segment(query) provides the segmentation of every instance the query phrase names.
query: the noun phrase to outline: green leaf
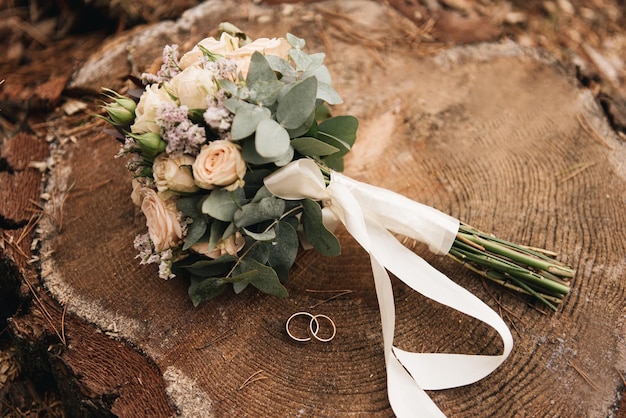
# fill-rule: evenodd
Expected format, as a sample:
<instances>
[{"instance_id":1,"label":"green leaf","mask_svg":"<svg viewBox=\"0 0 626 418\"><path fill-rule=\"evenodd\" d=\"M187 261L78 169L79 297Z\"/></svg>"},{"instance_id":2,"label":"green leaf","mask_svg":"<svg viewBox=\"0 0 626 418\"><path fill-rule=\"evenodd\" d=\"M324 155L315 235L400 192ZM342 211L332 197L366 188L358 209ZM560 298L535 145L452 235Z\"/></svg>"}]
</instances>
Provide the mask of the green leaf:
<instances>
[{"instance_id":1,"label":"green leaf","mask_svg":"<svg viewBox=\"0 0 626 418\"><path fill-rule=\"evenodd\" d=\"M343 162L344 153L336 153L322 159L322 163L329 168L338 172L342 172L344 169L344 160Z\"/></svg>"},{"instance_id":2,"label":"green leaf","mask_svg":"<svg viewBox=\"0 0 626 418\"><path fill-rule=\"evenodd\" d=\"M257 152L261 157L266 158L275 159L285 154L289 147L290 140L288 132L277 122L271 119L266 119L259 122L256 129L255 142L255 147Z\"/></svg>"},{"instance_id":3,"label":"green leaf","mask_svg":"<svg viewBox=\"0 0 626 418\"><path fill-rule=\"evenodd\" d=\"M329 84L321 82L318 82L317 98L326 102L331 105L338 105L344 103L341 97L333 87Z\"/></svg>"},{"instance_id":4,"label":"green leaf","mask_svg":"<svg viewBox=\"0 0 626 418\"><path fill-rule=\"evenodd\" d=\"M318 126L318 139L325 141L330 138L336 140L348 151L352 146L356 139L356 134L358 126L358 119L352 116L346 115L333 117L322 122Z\"/></svg>"},{"instance_id":5,"label":"green leaf","mask_svg":"<svg viewBox=\"0 0 626 418\"><path fill-rule=\"evenodd\" d=\"M227 285L221 278L215 277L203 278L205 279L193 278L191 279L191 283L188 289L188 293L195 308L196 307L203 302L214 298L220 295L226 289Z\"/></svg>"},{"instance_id":6,"label":"green leaf","mask_svg":"<svg viewBox=\"0 0 626 418\"><path fill-rule=\"evenodd\" d=\"M288 129L289 137L292 138L296 138L304 135L308 133L313 127L315 123L315 118L316 112L314 111L305 121L302 125L297 128L293 129Z\"/></svg>"},{"instance_id":7,"label":"green leaf","mask_svg":"<svg viewBox=\"0 0 626 418\"><path fill-rule=\"evenodd\" d=\"M239 294L250 284L246 282L236 282L232 284L234 293L237 294Z\"/></svg>"},{"instance_id":8,"label":"green leaf","mask_svg":"<svg viewBox=\"0 0 626 418\"><path fill-rule=\"evenodd\" d=\"M310 156L324 156L332 154L336 152L340 151L340 149L336 147L314 138L308 137L299 137L291 140L291 144L297 152L303 155Z\"/></svg>"},{"instance_id":9,"label":"green leaf","mask_svg":"<svg viewBox=\"0 0 626 418\"><path fill-rule=\"evenodd\" d=\"M294 78L298 76L298 72L294 69L288 61L274 55L265 56L273 71L281 73L285 77Z\"/></svg>"},{"instance_id":10,"label":"green leaf","mask_svg":"<svg viewBox=\"0 0 626 418\"><path fill-rule=\"evenodd\" d=\"M286 38L290 45L295 48L300 49L304 48L306 44L306 40L299 38L294 35L290 33L286 33Z\"/></svg>"},{"instance_id":11,"label":"green leaf","mask_svg":"<svg viewBox=\"0 0 626 418\"><path fill-rule=\"evenodd\" d=\"M246 274L255 273L249 281L249 283L259 290L265 293L281 297L287 297L288 293L285 287L281 283L276 273L272 268L262 264L255 260L246 257L239 263L235 270L240 274Z\"/></svg>"},{"instance_id":12,"label":"green leaf","mask_svg":"<svg viewBox=\"0 0 626 418\"><path fill-rule=\"evenodd\" d=\"M235 213L234 218L235 226L239 228L259 223L264 221L278 219L283 214L285 206L284 200L272 196L263 198L257 203L248 203Z\"/></svg>"},{"instance_id":13,"label":"green leaf","mask_svg":"<svg viewBox=\"0 0 626 418\"><path fill-rule=\"evenodd\" d=\"M216 246L220 239L222 239L223 234L228 226L229 224L225 222L218 221L216 220L211 223L208 246L209 246L209 251L212 251Z\"/></svg>"},{"instance_id":14,"label":"green leaf","mask_svg":"<svg viewBox=\"0 0 626 418\"><path fill-rule=\"evenodd\" d=\"M341 250L340 244L338 240L331 232L327 230L323 223L321 208L317 202L305 198L302 202L304 210L301 218L304 231L306 237L314 248L323 255L332 256L336 256L340 254Z\"/></svg>"},{"instance_id":15,"label":"green leaf","mask_svg":"<svg viewBox=\"0 0 626 418\"><path fill-rule=\"evenodd\" d=\"M279 222L275 229L276 231L276 238L274 242L266 244L271 247L270 249L268 263L276 272L281 282L286 284L289 271L294 262L298 252L299 240L296 230L289 221L284 220Z\"/></svg>"},{"instance_id":16,"label":"green leaf","mask_svg":"<svg viewBox=\"0 0 626 418\"><path fill-rule=\"evenodd\" d=\"M290 163L293 159L294 154L294 150L292 146L290 145L286 153L282 156L275 160L274 163L276 166L281 167L286 165Z\"/></svg>"},{"instance_id":17,"label":"green leaf","mask_svg":"<svg viewBox=\"0 0 626 418\"><path fill-rule=\"evenodd\" d=\"M181 211L186 216L194 220L188 227L188 231L184 240L183 251L188 249L203 237L208 227L209 223L207 218L198 208L201 197L195 196L193 197L183 198L179 198L176 203L177 209Z\"/></svg>"},{"instance_id":18,"label":"green leaf","mask_svg":"<svg viewBox=\"0 0 626 418\"><path fill-rule=\"evenodd\" d=\"M225 255L215 259L204 259L190 263L189 263L187 259L175 263L176 267L183 269L196 276L204 277L224 275L232 268L233 263L236 259L236 257L229 255Z\"/></svg>"},{"instance_id":19,"label":"green leaf","mask_svg":"<svg viewBox=\"0 0 626 418\"><path fill-rule=\"evenodd\" d=\"M260 233L256 233L249 230L245 228L242 228L245 234L246 235L252 238L256 241L271 241L275 239L276 237L276 232L274 228L272 228L266 231Z\"/></svg>"},{"instance_id":20,"label":"green leaf","mask_svg":"<svg viewBox=\"0 0 626 418\"><path fill-rule=\"evenodd\" d=\"M251 203L257 203L262 199L264 198L273 196L271 192L269 191L265 185L262 185L258 190L255 195L250 202Z\"/></svg>"},{"instance_id":21,"label":"green leaf","mask_svg":"<svg viewBox=\"0 0 626 418\"><path fill-rule=\"evenodd\" d=\"M264 55L257 51L255 51L250 58L250 63L246 79L246 83L250 89L255 89L258 83L272 81L277 81L277 78L269 63Z\"/></svg>"},{"instance_id":22,"label":"green leaf","mask_svg":"<svg viewBox=\"0 0 626 418\"><path fill-rule=\"evenodd\" d=\"M226 222L232 222L234 213L240 208L242 203L245 199L244 191L239 188L231 192L224 189L215 189L206 197L202 203L201 209L203 213L207 214L213 218Z\"/></svg>"},{"instance_id":23,"label":"green leaf","mask_svg":"<svg viewBox=\"0 0 626 418\"><path fill-rule=\"evenodd\" d=\"M272 163L274 159L270 158L263 157L259 155L256 149L255 142L254 138L250 138L242 141L242 156L245 161L249 164L256 165L262 165Z\"/></svg>"},{"instance_id":24,"label":"green leaf","mask_svg":"<svg viewBox=\"0 0 626 418\"><path fill-rule=\"evenodd\" d=\"M253 259L262 264L267 264L269 258L270 250L267 246L257 242L253 239L247 236L246 241L251 245L246 249L245 253L247 258Z\"/></svg>"},{"instance_id":25,"label":"green leaf","mask_svg":"<svg viewBox=\"0 0 626 418\"><path fill-rule=\"evenodd\" d=\"M238 105L234 107L236 110L228 109L235 113L231 127L231 134L232 140L241 140L251 135L255 132L260 121L272 118L271 117L271 111L265 107L248 103L243 101L239 101Z\"/></svg>"},{"instance_id":26,"label":"green leaf","mask_svg":"<svg viewBox=\"0 0 626 418\"><path fill-rule=\"evenodd\" d=\"M232 96L237 96L238 91L238 87L237 84L230 80L226 79L222 79L217 81L220 88L224 90Z\"/></svg>"},{"instance_id":27,"label":"green leaf","mask_svg":"<svg viewBox=\"0 0 626 418\"><path fill-rule=\"evenodd\" d=\"M315 77L310 77L295 84L283 97L279 99L276 114L277 121L286 129L294 129L299 127L308 119L315 109L317 86L317 81Z\"/></svg>"}]
</instances>

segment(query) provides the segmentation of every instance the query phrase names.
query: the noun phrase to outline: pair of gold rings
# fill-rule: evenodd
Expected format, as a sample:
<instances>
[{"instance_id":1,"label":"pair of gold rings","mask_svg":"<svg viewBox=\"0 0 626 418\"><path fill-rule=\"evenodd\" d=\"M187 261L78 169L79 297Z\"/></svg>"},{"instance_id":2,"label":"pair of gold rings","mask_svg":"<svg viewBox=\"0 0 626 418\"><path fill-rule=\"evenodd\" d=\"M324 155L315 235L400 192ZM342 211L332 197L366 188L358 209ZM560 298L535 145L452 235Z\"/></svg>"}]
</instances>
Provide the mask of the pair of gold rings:
<instances>
[{"instance_id":1,"label":"pair of gold rings","mask_svg":"<svg viewBox=\"0 0 626 418\"><path fill-rule=\"evenodd\" d=\"M285 325L287 334L294 340L300 342L304 342L311 341L313 338L321 342L329 342L336 336L336 326L333 320L326 315L320 314L314 315L308 312L301 311L303 312L297 312L290 316ZM290 325L293 319L301 316L307 318L308 318L308 328L307 336L298 337L291 332ZM320 335L320 319L321 319L330 324L331 328L330 332L325 332ZM329 335L331 336L324 336Z\"/></svg>"}]
</instances>

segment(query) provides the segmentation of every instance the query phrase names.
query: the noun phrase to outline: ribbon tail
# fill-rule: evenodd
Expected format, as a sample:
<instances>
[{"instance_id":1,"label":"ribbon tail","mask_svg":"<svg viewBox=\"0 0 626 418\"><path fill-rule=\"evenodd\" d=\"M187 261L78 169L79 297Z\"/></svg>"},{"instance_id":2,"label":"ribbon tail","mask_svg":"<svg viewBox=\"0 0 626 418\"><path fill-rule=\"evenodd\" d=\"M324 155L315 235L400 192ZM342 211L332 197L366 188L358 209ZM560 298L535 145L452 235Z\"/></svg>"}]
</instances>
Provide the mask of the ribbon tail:
<instances>
[{"instance_id":1,"label":"ribbon tail","mask_svg":"<svg viewBox=\"0 0 626 418\"><path fill-rule=\"evenodd\" d=\"M405 368L407 368L420 387L427 390L443 389L461 386L476 382L493 372L508 356L512 349L513 341L510 331L500 316L472 293L452 281L417 255L405 247L385 229L379 225L367 223L369 236L372 245L371 252L382 265L411 288L427 297L488 324L499 333L503 341L503 354L493 356L435 353L414 353L394 348L394 353Z\"/></svg>"},{"instance_id":2,"label":"ribbon tail","mask_svg":"<svg viewBox=\"0 0 626 418\"><path fill-rule=\"evenodd\" d=\"M399 418L412 418L417 416L427 418L440 418L445 416L424 390L417 383L393 352L393 342L395 322L395 306L393 292L390 279L386 270L374 256L370 255L381 318L385 360L387 375L388 398L395 415Z\"/></svg>"}]
</instances>

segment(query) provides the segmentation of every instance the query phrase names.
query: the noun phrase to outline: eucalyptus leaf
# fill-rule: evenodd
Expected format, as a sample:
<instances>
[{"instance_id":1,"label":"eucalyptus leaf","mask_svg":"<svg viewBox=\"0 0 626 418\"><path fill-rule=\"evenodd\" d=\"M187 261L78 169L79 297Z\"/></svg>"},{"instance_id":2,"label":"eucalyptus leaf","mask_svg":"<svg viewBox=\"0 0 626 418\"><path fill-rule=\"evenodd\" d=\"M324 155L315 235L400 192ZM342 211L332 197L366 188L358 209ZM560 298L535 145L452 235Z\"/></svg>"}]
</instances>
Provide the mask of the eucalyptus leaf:
<instances>
[{"instance_id":1,"label":"eucalyptus leaf","mask_svg":"<svg viewBox=\"0 0 626 418\"><path fill-rule=\"evenodd\" d=\"M242 156L245 161L249 164L258 165L262 165L271 163L275 160L273 158L269 158L263 157L259 155L256 149L255 142L254 138L250 138L242 141Z\"/></svg>"},{"instance_id":2,"label":"eucalyptus leaf","mask_svg":"<svg viewBox=\"0 0 626 418\"><path fill-rule=\"evenodd\" d=\"M300 127L310 116L315 110L317 87L317 81L315 77L310 77L295 84L284 96L279 99L276 114L276 119L285 129L294 129Z\"/></svg>"},{"instance_id":3,"label":"eucalyptus leaf","mask_svg":"<svg viewBox=\"0 0 626 418\"><path fill-rule=\"evenodd\" d=\"M268 263L275 271L282 283L286 283L288 278L288 273L294 262L298 252L299 242L298 236L295 227L288 221L284 220L279 222L276 227L276 240L272 243L266 243L272 247L270 249Z\"/></svg>"},{"instance_id":4,"label":"eucalyptus leaf","mask_svg":"<svg viewBox=\"0 0 626 418\"><path fill-rule=\"evenodd\" d=\"M248 71L246 79L246 83L249 88L254 89L260 82L277 81L277 78L269 63L264 55L257 51L255 51L251 57Z\"/></svg>"},{"instance_id":5,"label":"eucalyptus leaf","mask_svg":"<svg viewBox=\"0 0 626 418\"><path fill-rule=\"evenodd\" d=\"M271 192L269 191L265 185L262 185L258 190L254 197L252 198L250 202L253 203L257 203L262 199L264 198L273 196Z\"/></svg>"},{"instance_id":6,"label":"eucalyptus leaf","mask_svg":"<svg viewBox=\"0 0 626 418\"><path fill-rule=\"evenodd\" d=\"M233 290L235 294L239 294L248 287L249 283L245 282L236 282L232 284Z\"/></svg>"},{"instance_id":7,"label":"eucalyptus leaf","mask_svg":"<svg viewBox=\"0 0 626 418\"><path fill-rule=\"evenodd\" d=\"M233 263L236 259L236 257L229 255L225 255L215 259L203 259L189 263L186 259L176 263L177 268L183 269L195 276L203 277L207 277L221 275L225 275L232 267Z\"/></svg>"},{"instance_id":8,"label":"eucalyptus leaf","mask_svg":"<svg viewBox=\"0 0 626 418\"><path fill-rule=\"evenodd\" d=\"M252 238L257 241L271 241L275 239L276 237L276 232L274 228L272 228L266 231L260 233L256 233L249 230L245 228L242 228L245 234L246 235Z\"/></svg>"},{"instance_id":9,"label":"eucalyptus leaf","mask_svg":"<svg viewBox=\"0 0 626 418\"><path fill-rule=\"evenodd\" d=\"M331 85L323 82L318 82L317 98L326 102L331 105L338 105L344 103L341 97Z\"/></svg>"},{"instance_id":10,"label":"eucalyptus leaf","mask_svg":"<svg viewBox=\"0 0 626 418\"><path fill-rule=\"evenodd\" d=\"M189 224L187 234L184 240L183 251L188 249L202 238L208 227L209 223L207 217L200 211L198 207L200 203L201 197L193 196L194 197L179 198L176 203L177 209L185 215L193 220L191 224Z\"/></svg>"},{"instance_id":11,"label":"eucalyptus leaf","mask_svg":"<svg viewBox=\"0 0 626 418\"><path fill-rule=\"evenodd\" d=\"M297 152L303 155L310 156L323 156L330 155L341 150L334 146L314 138L308 137L299 137L291 140L291 144Z\"/></svg>"},{"instance_id":12,"label":"eucalyptus leaf","mask_svg":"<svg viewBox=\"0 0 626 418\"><path fill-rule=\"evenodd\" d=\"M356 134L358 126L358 119L352 116L346 115L333 117L322 122L318 126L318 139L325 140L323 137L330 138L340 142L348 151L352 146L356 139Z\"/></svg>"},{"instance_id":13,"label":"eucalyptus leaf","mask_svg":"<svg viewBox=\"0 0 626 418\"><path fill-rule=\"evenodd\" d=\"M288 132L277 122L271 119L266 119L259 122L256 129L255 140L255 147L257 152L261 157L275 159L285 154L289 147L289 142L290 140Z\"/></svg>"},{"instance_id":14,"label":"eucalyptus leaf","mask_svg":"<svg viewBox=\"0 0 626 418\"><path fill-rule=\"evenodd\" d=\"M262 264L267 264L269 258L270 250L268 247L250 237L246 237L246 241L252 244L247 247L245 252L246 254L246 258L251 258L257 261Z\"/></svg>"},{"instance_id":15,"label":"eucalyptus leaf","mask_svg":"<svg viewBox=\"0 0 626 418\"><path fill-rule=\"evenodd\" d=\"M238 88L237 84L230 80L226 79L219 79L218 84L219 88L223 89L226 93L228 93L232 96L236 97L238 92Z\"/></svg>"},{"instance_id":16,"label":"eucalyptus leaf","mask_svg":"<svg viewBox=\"0 0 626 418\"><path fill-rule=\"evenodd\" d=\"M200 216L193 219L192 223L188 225L187 233L184 239L184 244L182 249L186 250L190 248L200 240L204 236L209 225L209 223L206 216Z\"/></svg>"},{"instance_id":17,"label":"eucalyptus leaf","mask_svg":"<svg viewBox=\"0 0 626 418\"><path fill-rule=\"evenodd\" d=\"M245 199L244 191L240 188L230 191L223 189L218 189L212 190L202 203L201 209L203 213L207 214L213 218L226 222L232 222L234 214L240 207Z\"/></svg>"},{"instance_id":18,"label":"eucalyptus leaf","mask_svg":"<svg viewBox=\"0 0 626 418\"><path fill-rule=\"evenodd\" d=\"M271 117L271 112L267 107L251 104L246 102L240 101L239 105L237 106L231 127L231 136L232 140L241 140L251 135L255 132L260 121L270 119Z\"/></svg>"},{"instance_id":19,"label":"eucalyptus leaf","mask_svg":"<svg viewBox=\"0 0 626 418\"><path fill-rule=\"evenodd\" d=\"M300 49L304 48L306 44L305 40L294 35L290 33L286 33L286 38L289 43L293 48Z\"/></svg>"},{"instance_id":20,"label":"eucalyptus leaf","mask_svg":"<svg viewBox=\"0 0 626 418\"><path fill-rule=\"evenodd\" d=\"M285 206L284 200L272 196L263 198L257 203L249 203L245 205L234 214L234 225L239 228L259 223L265 221L278 219L283 214Z\"/></svg>"},{"instance_id":21,"label":"eucalyptus leaf","mask_svg":"<svg viewBox=\"0 0 626 418\"><path fill-rule=\"evenodd\" d=\"M329 156L322 158L322 163L331 169L338 172L342 172L344 169L344 163L343 158L345 153L336 153Z\"/></svg>"},{"instance_id":22,"label":"eucalyptus leaf","mask_svg":"<svg viewBox=\"0 0 626 418\"><path fill-rule=\"evenodd\" d=\"M288 293L285 287L281 283L276 273L272 268L260 263L253 259L245 257L239 264L236 269L241 274L253 272L257 274L248 282L259 290L265 293L281 297L287 297Z\"/></svg>"},{"instance_id":23,"label":"eucalyptus leaf","mask_svg":"<svg viewBox=\"0 0 626 418\"><path fill-rule=\"evenodd\" d=\"M304 135L308 133L314 127L315 121L316 112L314 110L309 116L302 125L294 129L288 129L289 137L292 138L296 138Z\"/></svg>"},{"instance_id":24,"label":"eucalyptus leaf","mask_svg":"<svg viewBox=\"0 0 626 418\"><path fill-rule=\"evenodd\" d=\"M294 69L288 61L274 55L269 55L265 57L273 70L281 74L285 77L294 78L298 76L298 72Z\"/></svg>"},{"instance_id":25,"label":"eucalyptus leaf","mask_svg":"<svg viewBox=\"0 0 626 418\"><path fill-rule=\"evenodd\" d=\"M214 298L220 295L226 289L227 285L221 278L215 277L203 278L205 279L192 278L191 283L188 289L188 293L192 302L195 307L206 301Z\"/></svg>"},{"instance_id":26,"label":"eucalyptus leaf","mask_svg":"<svg viewBox=\"0 0 626 418\"><path fill-rule=\"evenodd\" d=\"M295 64L296 65L296 69L303 72L310 68L313 63L312 59L306 53L299 49L292 49L289 51L289 55Z\"/></svg>"},{"instance_id":27,"label":"eucalyptus leaf","mask_svg":"<svg viewBox=\"0 0 626 418\"><path fill-rule=\"evenodd\" d=\"M331 256L336 256L340 254L341 250L340 244L337 238L331 232L327 230L323 223L321 208L318 203L310 199L302 199L303 211L301 219L305 236L313 247L319 252L324 255Z\"/></svg>"},{"instance_id":28,"label":"eucalyptus leaf","mask_svg":"<svg viewBox=\"0 0 626 418\"><path fill-rule=\"evenodd\" d=\"M282 82L275 80L271 81L260 81L255 84L253 88L251 87L253 93L251 96L255 103L267 107L273 105L276 101L284 85Z\"/></svg>"},{"instance_id":29,"label":"eucalyptus leaf","mask_svg":"<svg viewBox=\"0 0 626 418\"><path fill-rule=\"evenodd\" d=\"M211 251L215 248L217 244L222 237L229 224L225 222L218 221L216 220L211 223L208 245L208 250Z\"/></svg>"},{"instance_id":30,"label":"eucalyptus leaf","mask_svg":"<svg viewBox=\"0 0 626 418\"><path fill-rule=\"evenodd\" d=\"M288 164L293 160L294 154L294 150L292 146L290 145L286 152L280 157L276 160L275 159L274 164L279 167L280 167L284 166Z\"/></svg>"}]
</instances>

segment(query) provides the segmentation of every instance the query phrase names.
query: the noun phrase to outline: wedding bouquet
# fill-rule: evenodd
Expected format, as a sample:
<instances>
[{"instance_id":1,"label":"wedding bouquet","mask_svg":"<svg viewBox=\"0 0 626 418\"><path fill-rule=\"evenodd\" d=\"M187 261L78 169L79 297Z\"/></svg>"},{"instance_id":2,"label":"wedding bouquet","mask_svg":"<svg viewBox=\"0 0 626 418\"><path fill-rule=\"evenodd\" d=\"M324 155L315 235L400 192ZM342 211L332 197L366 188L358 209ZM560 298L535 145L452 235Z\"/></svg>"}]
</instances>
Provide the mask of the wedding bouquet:
<instances>
[{"instance_id":1,"label":"wedding bouquet","mask_svg":"<svg viewBox=\"0 0 626 418\"><path fill-rule=\"evenodd\" d=\"M131 155L127 168L134 173L132 199L146 217L147 232L134 240L141 263L158 263L160 277L167 279L180 275L190 278L189 294L194 306L217 296L230 287L237 295L249 286L272 295L287 296L286 283L300 245L333 257L340 254L340 243L331 231L340 222L370 255L381 310L390 401L397 415L416 413L402 396L409 375L419 399L424 398L423 389L439 389L471 383L492 372L508 355L513 344L510 332L499 316L469 292L454 283L400 243L391 233L403 235L426 243L433 252L449 256L488 279L519 292L532 296L554 310L568 292L573 271L559 262L547 251L516 245L481 232L437 210L381 188L365 184L343 175L343 158L355 143L358 120L351 115L332 116L329 107L343 102L334 88L322 53L305 54L305 41L289 33L285 38L249 39L243 32L228 24L220 25L220 37L204 39L180 56L177 45L164 47L162 68L155 74L142 74L143 89L123 95L105 89L110 102L104 106L107 121L115 128L109 131L123 143L119 156ZM387 270L424 295L488 323L499 332L504 342L504 353L499 356L463 356L435 353L408 353L393 347L394 302ZM425 409L437 416L439 410L428 400L422 400ZM468 357L478 364L465 372Z\"/></svg>"}]
</instances>

